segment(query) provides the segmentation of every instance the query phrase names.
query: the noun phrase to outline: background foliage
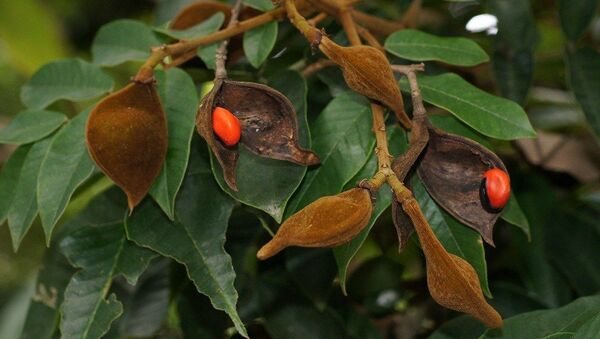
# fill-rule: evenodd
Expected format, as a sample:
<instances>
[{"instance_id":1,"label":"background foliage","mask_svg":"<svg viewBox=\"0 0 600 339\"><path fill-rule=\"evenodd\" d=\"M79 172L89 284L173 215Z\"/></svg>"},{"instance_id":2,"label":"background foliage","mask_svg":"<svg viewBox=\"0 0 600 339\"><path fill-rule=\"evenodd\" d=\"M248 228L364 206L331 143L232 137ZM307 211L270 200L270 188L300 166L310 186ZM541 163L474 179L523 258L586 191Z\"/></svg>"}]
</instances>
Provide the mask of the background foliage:
<instances>
[{"instance_id":1,"label":"background foliage","mask_svg":"<svg viewBox=\"0 0 600 339\"><path fill-rule=\"evenodd\" d=\"M188 1L51 1L24 0L0 2L0 125L9 127L0 130L0 210L0 231L0 338L39 338L68 337L153 337L218 338L247 332L252 338L403 338L540 337L554 335L583 338L600 332L600 228L599 141L600 133L600 29L597 1L535 0L425 1L417 25L418 31L404 30L389 37L384 43L394 62L426 61L427 73L419 81L435 126L477 141L499 153L509 169L515 194L495 228L495 248L483 245L480 236L448 215L432 200L418 180L413 181L414 193L438 237L447 250L468 260L477 270L485 294L506 320L504 332L487 331L470 317L457 315L436 305L427 294L422 254L414 238L400 254L389 213L391 194L380 190L373 219L366 230L350 243L335 249L290 249L266 262L256 262L255 253L281 220L320 196L339 193L376 170L368 103L347 89L338 69L328 68L305 80L298 71L319 58L310 54L307 43L286 21L246 32L242 47L247 56L230 69L231 78L268 83L293 101L301 124L302 144L321 156L322 166L310 169L241 152L238 168L239 192L230 192L203 141L192 130L198 95L211 80L214 46L198 50L201 60L157 74L159 93L168 118L170 145L166 168L144 203L126 219L124 198L94 166L86 152L82 129L91 106L104 94L123 87L153 46L174 36L198 36L216 31L224 19L217 15L186 33L169 31L164 24ZM359 8L383 17L398 20L411 1L405 0L363 1ZM498 19L498 34L471 33L464 29L468 20L480 13L493 13ZM389 131L391 152L399 155L406 147L406 134L396 126ZM331 18L322 24L337 42L345 42L338 25ZM270 1L245 1L256 10L268 10Z\"/></svg>"}]
</instances>

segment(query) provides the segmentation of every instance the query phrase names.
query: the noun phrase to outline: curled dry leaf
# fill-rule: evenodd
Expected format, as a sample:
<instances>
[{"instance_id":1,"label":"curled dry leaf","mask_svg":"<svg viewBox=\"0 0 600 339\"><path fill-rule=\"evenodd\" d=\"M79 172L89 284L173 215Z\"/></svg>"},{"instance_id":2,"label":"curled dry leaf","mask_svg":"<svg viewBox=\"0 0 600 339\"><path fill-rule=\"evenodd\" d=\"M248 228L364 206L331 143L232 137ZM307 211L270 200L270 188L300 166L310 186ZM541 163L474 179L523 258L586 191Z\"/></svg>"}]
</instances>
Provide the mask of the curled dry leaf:
<instances>
[{"instance_id":1,"label":"curled dry leaf","mask_svg":"<svg viewBox=\"0 0 600 339\"><path fill-rule=\"evenodd\" d=\"M157 92L153 83L142 83L134 82L119 91L108 96L96 105L89 115L86 130L86 138L89 154L102 171L126 192L130 209L134 208L146 195L155 179L161 171L167 151L167 127L165 114L161 106Z\"/></svg>"},{"instance_id":2,"label":"curled dry leaf","mask_svg":"<svg viewBox=\"0 0 600 339\"><path fill-rule=\"evenodd\" d=\"M497 328L502 327L503 321L497 311L488 304L484 297L476 272L470 264L461 258L447 252L433 233L424 217L416 200L412 198L402 204L404 210L411 219L417 232L426 260L428 288L433 299L441 305L450 309L470 314L490 328Z\"/></svg>"},{"instance_id":3,"label":"curled dry leaf","mask_svg":"<svg viewBox=\"0 0 600 339\"><path fill-rule=\"evenodd\" d=\"M494 211L485 207L480 194L480 189L485 172L492 168L498 168L507 173L506 167L497 155L478 143L466 138L445 132L434 127L428 126L429 136L429 143L417 168L417 173L422 180L427 190L437 203L453 216L462 222L478 231L487 243L493 246L493 226L500 215L499 211Z\"/></svg>"},{"instance_id":4,"label":"curled dry leaf","mask_svg":"<svg viewBox=\"0 0 600 339\"><path fill-rule=\"evenodd\" d=\"M231 6L218 1L204 0L199 0L201 1L194 2L182 9L170 23L170 28L178 30L183 30L196 25L204 21L220 11L225 15L225 22L228 22L231 15Z\"/></svg>"},{"instance_id":5,"label":"curled dry leaf","mask_svg":"<svg viewBox=\"0 0 600 339\"><path fill-rule=\"evenodd\" d=\"M282 224L273 238L258 251L257 256L261 261L273 256L288 246L315 247L332 247L348 242L364 229L370 220L373 209L369 190L361 188L354 188L334 196L321 197L290 217Z\"/></svg>"},{"instance_id":6,"label":"curled dry leaf","mask_svg":"<svg viewBox=\"0 0 600 339\"><path fill-rule=\"evenodd\" d=\"M394 111L401 124L406 128L411 128L411 122L404 110L403 99L389 63L383 52L371 46L360 46L342 47L326 37L322 37L319 46L320 50L330 59L340 66L343 72L344 77L348 86L357 92L382 103Z\"/></svg>"},{"instance_id":7,"label":"curled dry leaf","mask_svg":"<svg viewBox=\"0 0 600 339\"><path fill-rule=\"evenodd\" d=\"M204 97L199 109L196 123L198 131L206 140L223 169L224 179L231 188L236 190L236 173L235 169L239 152L236 147L228 147L215 137L212 127L212 112L216 106L225 108L238 118L242 129L240 142L255 154L273 159L284 160L303 165L315 165L319 163L318 157L312 152L301 148L298 143L299 137L296 113L291 102L281 93L265 85L254 83L233 81L225 79L216 79L212 91Z\"/></svg>"}]
</instances>

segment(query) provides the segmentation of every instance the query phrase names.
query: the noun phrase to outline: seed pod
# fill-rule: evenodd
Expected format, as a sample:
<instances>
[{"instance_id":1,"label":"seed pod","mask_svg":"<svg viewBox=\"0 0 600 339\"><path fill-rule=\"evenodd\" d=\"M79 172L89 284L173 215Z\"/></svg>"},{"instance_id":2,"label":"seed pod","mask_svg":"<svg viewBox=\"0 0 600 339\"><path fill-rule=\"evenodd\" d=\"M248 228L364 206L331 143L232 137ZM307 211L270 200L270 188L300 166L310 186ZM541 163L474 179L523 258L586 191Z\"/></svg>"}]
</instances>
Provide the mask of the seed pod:
<instances>
[{"instance_id":1,"label":"seed pod","mask_svg":"<svg viewBox=\"0 0 600 339\"><path fill-rule=\"evenodd\" d=\"M312 152L301 148L298 143L299 137L296 113L290 101L281 93L265 85L254 83L233 81L226 79L216 79L215 84L211 92L205 96L199 108L196 123L198 132L202 135L209 145L223 169L224 178L231 189L236 190L236 174L235 169L238 156L237 148L226 147L221 141L216 140L212 127L212 112L216 106L225 108L238 118L241 126L241 136L240 143L257 155L280 160L284 160L306 166L318 164L320 159Z\"/></svg>"},{"instance_id":2,"label":"seed pod","mask_svg":"<svg viewBox=\"0 0 600 339\"><path fill-rule=\"evenodd\" d=\"M206 0L201 0L192 3L181 10L170 23L170 28L178 30L183 30L189 28L202 22L219 12L225 13L225 22L228 22L231 15L231 7L224 3L216 1Z\"/></svg>"},{"instance_id":3,"label":"seed pod","mask_svg":"<svg viewBox=\"0 0 600 339\"><path fill-rule=\"evenodd\" d=\"M330 59L340 66L343 72L344 78L349 87L355 91L372 99L380 102L387 106L394 111L401 124L406 128L411 128L411 122L404 110L403 100L396 80L388 60L384 54L376 48L368 46L359 46L343 47L338 45L327 37L322 37L319 47L322 52Z\"/></svg>"},{"instance_id":4,"label":"seed pod","mask_svg":"<svg viewBox=\"0 0 600 339\"><path fill-rule=\"evenodd\" d=\"M334 196L327 196L318 199L290 217L282 224L273 238L258 251L257 256L261 261L273 256L288 246L313 247L331 247L340 245L349 241L362 231L371 218L372 210L371 196L368 190L361 188L354 188Z\"/></svg>"},{"instance_id":5,"label":"seed pod","mask_svg":"<svg viewBox=\"0 0 600 339\"><path fill-rule=\"evenodd\" d=\"M440 206L463 223L477 230L488 243L493 246L493 227L499 216L498 211L492 211L484 206L480 194L480 188L484 172L492 168L497 168L507 173L506 168L498 156L481 145L469 139L442 131L429 125L429 143L422 155L422 159L418 165L417 172L429 193Z\"/></svg>"},{"instance_id":6,"label":"seed pod","mask_svg":"<svg viewBox=\"0 0 600 339\"><path fill-rule=\"evenodd\" d=\"M155 179L161 171L167 153L167 127L165 114L161 106L159 98L153 83L143 83L133 82L119 91L108 96L96 105L89 115L86 130L86 138L89 154L101 170L120 187L127 194L129 207L132 210L146 195Z\"/></svg>"}]
</instances>

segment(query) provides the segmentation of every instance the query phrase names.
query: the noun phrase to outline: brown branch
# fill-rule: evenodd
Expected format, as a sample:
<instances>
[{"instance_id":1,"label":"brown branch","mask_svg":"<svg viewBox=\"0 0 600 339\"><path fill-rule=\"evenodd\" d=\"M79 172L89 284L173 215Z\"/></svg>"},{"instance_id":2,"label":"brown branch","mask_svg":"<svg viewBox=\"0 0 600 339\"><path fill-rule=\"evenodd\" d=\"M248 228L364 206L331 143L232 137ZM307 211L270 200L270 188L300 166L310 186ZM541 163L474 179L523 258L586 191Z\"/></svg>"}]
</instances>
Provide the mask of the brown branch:
<instances>
[{"instance_id":1,"label":"brown branch","mask_svg":"<svg viewBox=\"0 0 600 339\"><path fill-rule=\"evenodd\" d=\"M406 12L402 15L401 22L402 26L406 28L412 28L416 27L419 16L422 6L422 0L413 0Z\"/></svg>"},{"instance_id":2,"label":"brown branch","mask_svg":"<svg viewBox=\"0 0 600 339\"><path fill-rule=\"evenodd\" d=\"M225 39L220 45L216 51L215 68L215 79L223 79L227 78L227 73L225 64L227 59L227 50L229 43L229 39ZM226 29L234 27L238 24L238 16L239 16L242 4L242 0L237 0L234 6L231 11L231 16L228 24Z\"/></svg>"},{"instance_id":3,"label":"brown branch","mask_svg":"<svg viewBox=\"0 0 600 339\"><path fill-rule=\"evenodd\" d=\"M322 69L328 67L334 66L338 65L334 62L328 59L321 59L309 65L301 71L302 76L306 78L311 76Z\"/></svg>"},{"instance_id":4,"label":"brown branch","mask_svg":"<svg viewBox=\"0 0 600 339\"><path fill-rule=\"evenodd\" d=\"M313 26L317 26L321 21L325 20L328 16L329 15L325 12L321 12L309 20L308 19L309 24Z\"/></svg>"}]
</instances>

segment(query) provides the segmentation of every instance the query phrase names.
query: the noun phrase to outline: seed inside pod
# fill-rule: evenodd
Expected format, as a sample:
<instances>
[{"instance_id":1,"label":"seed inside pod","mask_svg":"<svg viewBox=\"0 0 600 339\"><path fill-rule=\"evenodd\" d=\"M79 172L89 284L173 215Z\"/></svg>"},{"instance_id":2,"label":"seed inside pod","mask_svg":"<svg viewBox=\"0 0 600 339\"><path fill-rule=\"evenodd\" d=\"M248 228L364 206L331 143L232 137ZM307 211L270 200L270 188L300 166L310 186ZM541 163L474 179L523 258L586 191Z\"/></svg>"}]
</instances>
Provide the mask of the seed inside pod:
<instances>
[{"instance_id":1,"label":"seed inside pod","mask_svg":"<svg viewBox=\"0 0 600 339\"><path fill-rule=\"evenodd\" d=\"M495 168L506 173L506 168L498 156L481 145L469 139L442 131L429 125L429 144L422 154L422 158L417 168L417 173L422 180L427 190L437 203L453 216L465 224L477 230L489 244L493 245L492 235L494 224L499 216L498 211L487 208L482 202L480 191L482 176L488 169Z\"/></svg>"},{"instance_id":2,"label":"seed inside pod","mask_svg":"<svg viewBox=\"0 0 600 339\"><path fill-rule=\"evenodd\" d=\"M212 121L213 119L213 129L215 133L218 137L225 145L230 146L235 146L239 142L241 135L241 129L239 120L228 110L224 108L220 107L216 107L213 112Z\"/></svg>"},{"instance_id":3,"label":"seed inside pod","mask_svg":"<svg viewBox=\"0 0 600 339\"><path fill-rule=\"evenodd\" d=\"M510 197L510 179L507 173L497 168L492 168L484 173L484 177L480 187L480 194L484 207L493 212L498 213L507 203Z\"/></svg>"}]
</instances>

